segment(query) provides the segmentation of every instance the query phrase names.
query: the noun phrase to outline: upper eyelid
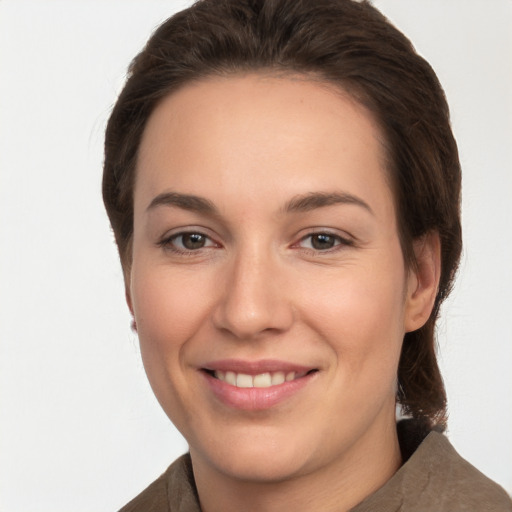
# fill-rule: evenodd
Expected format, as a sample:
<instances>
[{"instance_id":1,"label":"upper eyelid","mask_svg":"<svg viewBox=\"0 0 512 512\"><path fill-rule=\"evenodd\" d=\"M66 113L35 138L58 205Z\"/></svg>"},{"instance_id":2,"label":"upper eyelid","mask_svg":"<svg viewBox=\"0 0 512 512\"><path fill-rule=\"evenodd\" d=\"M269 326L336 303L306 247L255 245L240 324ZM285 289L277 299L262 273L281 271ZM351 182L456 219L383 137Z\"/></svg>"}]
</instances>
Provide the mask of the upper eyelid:
<instances>
[{"instance_id":1,"label":"upper eyelid","mask_svg":"<svg viewBox=\"0 0 512 512\"><path fill-rule=\"evenodd\" d=\"M319 235L323 234L339 238L339 239L347 241L356 241L356 237L348 232L335 229L331 228L314 227L312 228L308 228L305 230L301 230L305 233L299 235L301 240L310 236Z\"/></svg>"},{"instance_id":2,"label":"upper eyelid","mask_svg":"<svg viewBox=\"0 0 512 512\"><path fill-rule=\"evenodd\" d=\"M190 227L184 227L174 228L166 231L160 238L162 240L168 240L174 237L177 237L181 235L192 234L199 234L213 240L215 239L215 236L211 234L211 230L204 227L198 226L192 226Z\"/></svg>"},{"instance_id":3,"label":"upper eyelid","mask_svg":"<svg viewBox=\"0 0 512 512\"><path fill-rule=\"evenodd\" d=\"M336 239L342 244L348 245L352 245L354 244L354 240L348 237L343 236L335 234L328 232L315 232L302 236L297 243L297 244L309 238L320 235L326 235L332 237Z\"/></svg>"},{"instance_id":4,"label":"upper eyelid","mask_svg":"<svg viewBox=\"0 0 512 512\"><path fill-rule=\"evenodd\" d=\"M172 250L170 246L175 244L175 240L182 236L189 234L198 234L208 239L212 244L195 250L183 248L174 248L180 252L197 252L203 249L210 249L215 246L219 246L220 245L215 239L208 235L198 230L182 230L174 233L167 233L157 240L155 245L160 248L168 250Z\"/></svg>"},{"instance_id":5,"label":"upper eyelid","mask_svg":"<svg viewBox=\"0 0 512 512\"><path fill-rule=\"evenodd\" d=\"M188 232L181 232L171 235L166 239L170 240L177 239L184 236L189 235L199 235L212 242L216 243L213 239L213 238L203 233L195 231L190 231Z\"/></svg>"},{"instance_id":6,"label":"upper eyelid","mask_svg":"<svg viewBox=\"0 0 512 512\"><path fill-rule=\"evenodd\" d=\"M297 241L292 244L292 247L316 254L332 254L333 252L343 250L344 248L357 247L357 238L346 232L341 233L333 229L325 228L312 228L300 237ZM301 247L301 244L306 240L316 235L322 235L322 234L333 237L339 242L327 249L322 250L308 247Z\"/></svg>"},{"instance_id":7,"label":"upper eyelid","mask_svg":"<svg viewBox=\"0 0 512 512\"><path fill-rule=\"evenodd\" d=\"M199 255L205 250L209 250L218 248L222 246L210 236L207 235L197 230L182 230L172 234L164 235L161 239L156 242L156 246L166 252L175 254L176 255ZM176 244L176 239L189 234L198 234L205 237L211 244L195 249L189 249L185 247L179 247L183 244Z\"/></svg>"}]
</instances>

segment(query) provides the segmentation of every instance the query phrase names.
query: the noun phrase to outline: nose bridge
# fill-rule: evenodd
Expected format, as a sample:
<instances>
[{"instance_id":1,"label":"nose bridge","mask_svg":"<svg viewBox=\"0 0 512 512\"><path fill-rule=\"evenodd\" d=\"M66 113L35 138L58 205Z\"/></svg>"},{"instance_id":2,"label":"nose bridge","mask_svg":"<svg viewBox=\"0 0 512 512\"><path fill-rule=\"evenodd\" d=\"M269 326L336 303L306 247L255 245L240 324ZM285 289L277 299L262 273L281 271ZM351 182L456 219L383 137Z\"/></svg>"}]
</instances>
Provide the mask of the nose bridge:
<instances>
[{"instance_id":1,"label":"nose bridge","mask_svg":"<svg viewBox=\"0 0 512 512\"><path fill-rule=\"evenodd\" d=\"M223 293L215 312L214 319L217 327L229 331L238 338L243 339L251 338L265 332L286 330L292 320L292 313L291 306L286 299L285 287L282 286L283 281L277 259L264 244L257 242L245 247L237 253L230 265L225 278Z\"/></svg>"}]
</instances>

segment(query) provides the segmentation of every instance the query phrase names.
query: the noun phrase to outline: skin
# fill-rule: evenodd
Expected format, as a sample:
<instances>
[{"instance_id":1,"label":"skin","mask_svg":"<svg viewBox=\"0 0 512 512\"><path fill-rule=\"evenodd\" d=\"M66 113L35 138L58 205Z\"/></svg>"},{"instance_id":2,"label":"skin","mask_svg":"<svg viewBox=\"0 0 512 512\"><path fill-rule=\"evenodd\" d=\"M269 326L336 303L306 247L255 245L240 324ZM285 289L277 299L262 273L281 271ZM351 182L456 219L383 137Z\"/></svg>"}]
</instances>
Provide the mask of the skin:
<instances>
[{"instance_id":1,"label":"skin","mask_svg":"<svg viewBox=\"0 0 512 512\"><path fill-rule=\"evenodd\" d=\"M202 510L206 512L296 510L346 511L384 484L402 464L395 427L396 372L404 333L419 328L430 316L439 275L439 240L433 234L415 243L418 266L414 273L405 266L399 241L393 197L387 179L382 136L371 115L345 93L303 77L279 77L253 74L204 80L186 86L165 99L150 116L140 147L135 188L133 256L126 296L136 322L146 372L159 403L189 443ZM219 402L208 386L201 368L208 361L230 358L248 361L278 359L317 370L305 386L278 405L264 410L241 410ZM195 208L195 204L154 199L166 193L193 195L208 200L215 213ZM289 203L312 194L340 194L346 199L330 204L318 200L306 208L291 208ZM199 247L185 250L182 232L201 233ZM332 236L318 249L322 232Z\"/></svg>"}]
</instances>

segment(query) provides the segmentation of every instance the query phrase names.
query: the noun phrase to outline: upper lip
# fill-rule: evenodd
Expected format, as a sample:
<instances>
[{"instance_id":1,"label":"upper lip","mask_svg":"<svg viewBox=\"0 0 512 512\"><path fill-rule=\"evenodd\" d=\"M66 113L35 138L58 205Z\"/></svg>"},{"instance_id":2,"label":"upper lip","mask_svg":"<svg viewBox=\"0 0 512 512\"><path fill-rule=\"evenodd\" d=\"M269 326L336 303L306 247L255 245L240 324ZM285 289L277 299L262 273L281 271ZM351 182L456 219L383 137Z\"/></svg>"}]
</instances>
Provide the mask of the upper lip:
<instances>
[{"instance_id":1,"label":"upper lip","mask_svg":"<svg viewBox=\"0 0 512 512\"><path fill-rule=\"evenodd\" d=\"M264 373L281 372L286 372L306 373L317 368L312 366L308 366L280 360L268 359L254 361L237 359L226 359L209 362L201 366L201 370L214 371L232 371L236 373L241 373L251 375L256 375Z\"/></svg>"}]
</instances>

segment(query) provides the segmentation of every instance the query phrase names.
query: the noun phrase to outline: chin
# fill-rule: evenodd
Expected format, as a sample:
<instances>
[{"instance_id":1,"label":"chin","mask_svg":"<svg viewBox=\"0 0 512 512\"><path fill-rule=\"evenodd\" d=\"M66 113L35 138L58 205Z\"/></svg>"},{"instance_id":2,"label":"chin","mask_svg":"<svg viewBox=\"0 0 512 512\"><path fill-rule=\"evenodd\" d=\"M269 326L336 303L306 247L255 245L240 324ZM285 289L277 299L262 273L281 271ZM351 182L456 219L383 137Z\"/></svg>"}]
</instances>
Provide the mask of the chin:
<instances>
[{"instance_id":1,"label":"chin","mask_svg":"<svg viewBox=\"0 0 512 512\"><path fill-rule=\"evenodd\" d=\"M286 436L273 434L259 431L256 435L245 436L241 435L235 436L229 441L224 440L218 443L217 447L212 443L200 450L190 449L193 462L196 457L208 459L209 464L222 474L241 481L260 483L282 482L307 473L312 461L304 442L295 442L294 437L288 432Z\"/></svg>"},{"instance_id":2,"label":"chin","mask_svg":"<svg viewBox=\"0 0 512 512\"><path fill-rule=\"evenodd\" d=\"M257 456L249 457L245 454L239 454L226 460L218 461L217 469L231 478L249 483L277 483L292 479L305 473L304 468L304 461L299 460L296 454L293 458L285 457L278 453L276 457L266 452L260 452Z\"/></svg>"}]
</instances>

